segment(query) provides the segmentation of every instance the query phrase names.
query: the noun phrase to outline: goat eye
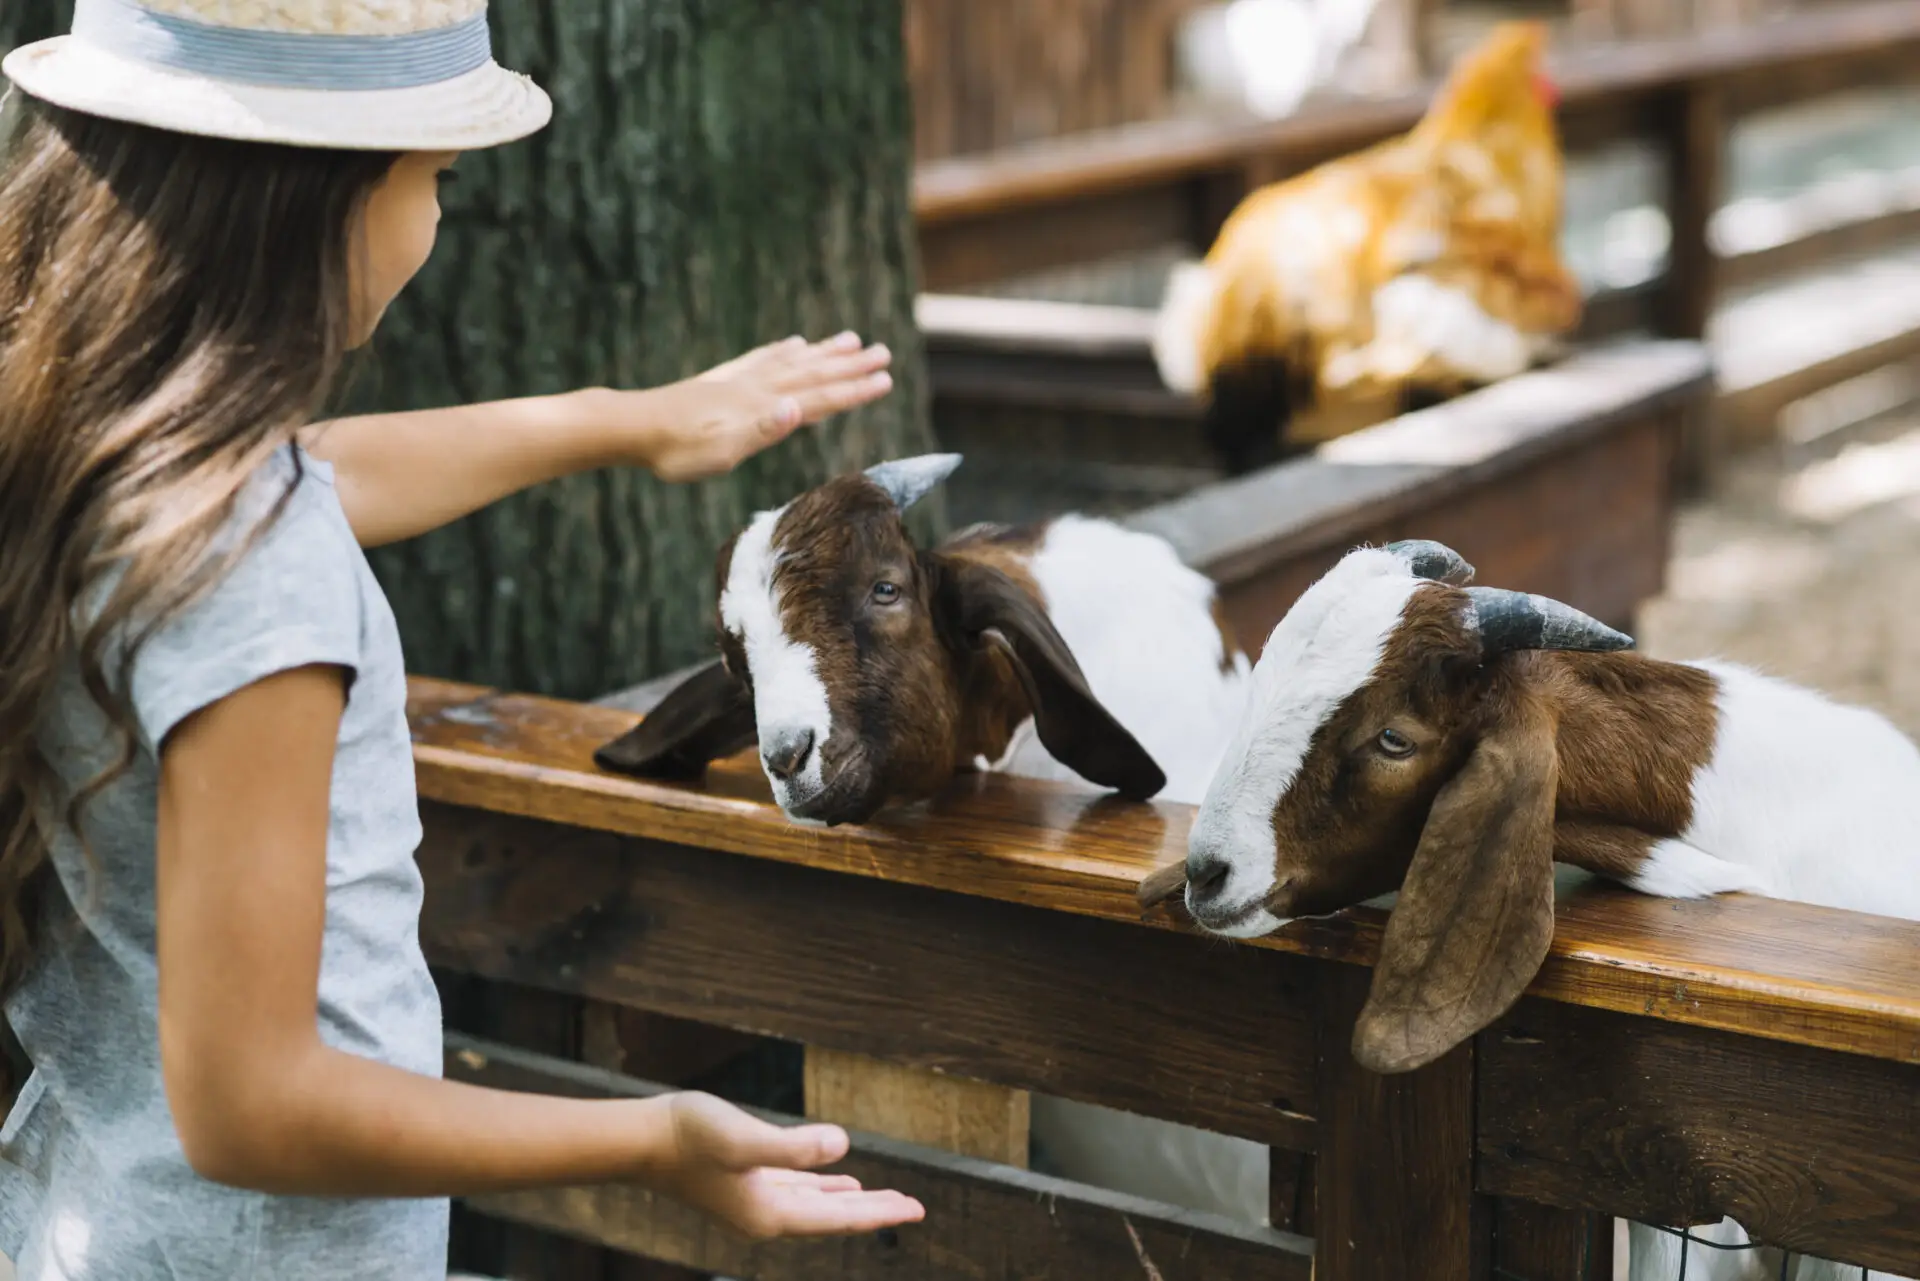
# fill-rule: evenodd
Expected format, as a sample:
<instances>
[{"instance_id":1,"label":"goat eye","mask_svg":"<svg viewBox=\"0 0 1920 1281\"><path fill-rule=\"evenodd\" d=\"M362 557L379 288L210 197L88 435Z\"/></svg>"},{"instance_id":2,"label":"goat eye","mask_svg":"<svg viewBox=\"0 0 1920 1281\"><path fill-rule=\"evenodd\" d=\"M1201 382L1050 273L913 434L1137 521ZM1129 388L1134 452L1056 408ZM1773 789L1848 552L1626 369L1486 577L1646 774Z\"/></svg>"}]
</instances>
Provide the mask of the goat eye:
<instances>
[{"instance_id":1,"label":"goat eye","mask_svg":"<svg viewBox=\"0 0 1920 1281\"><path fill-rule=\"evenodd\" d=\"M886 581L879 581L872 588L872 598L876 603L884 605L896 603L900 597L900 589L893 583Z\"/></svg>"},{"instance_id":2,"label":"goat eye","mask_svg":"<svg viewBox=\"0 0 1920 1281\"><path fill-rule=\"evenodd\" d=\"M1390 728L1382 731L1377 740L1378 746L1384 754L1394 758L1404 758L1413 754L1416 746L1408 737Z\"/></svg>"}]
</instances>

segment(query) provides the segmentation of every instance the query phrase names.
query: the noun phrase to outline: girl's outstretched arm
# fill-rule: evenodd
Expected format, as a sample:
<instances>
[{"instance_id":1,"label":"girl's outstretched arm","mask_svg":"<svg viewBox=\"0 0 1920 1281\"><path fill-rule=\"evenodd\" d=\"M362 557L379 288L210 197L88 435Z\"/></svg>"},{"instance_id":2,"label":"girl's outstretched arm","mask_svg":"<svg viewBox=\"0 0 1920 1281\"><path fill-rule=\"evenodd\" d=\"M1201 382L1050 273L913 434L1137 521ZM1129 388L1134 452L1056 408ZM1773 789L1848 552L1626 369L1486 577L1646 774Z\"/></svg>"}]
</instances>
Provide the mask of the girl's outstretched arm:
<instances>
[{"instance_id":1,"label":"girl's outstretched arm","mask_svg":"<svg viewBox=\"0 0 1920 1281\"><path fill-rule=\"evenodd\" d=\"M619 391L600 388L467 406L339 419L316 424L302 436L308 451L333 465L341 502L360 542L369 547L427 532L528 486L585 470L618 465L643 466L666 480L681 481L722 473L803 425L874 400L890 390L889 353L882 345L864 347L849 333L811 345L796 337L756 349L701 375L651 390Z\"/></svg>"},{"instance_id":2,"label":"girl's outstretched arm","mask_svg":"<svg viewBox=\"0 0 1920 1281\"><path fill-rule=\"evenodd\" d=\"M922 1207L896 1191L864 1191L850 1178L807 1173L845 1155L847 1135L834 1126L774 1127L707 1095L682 1094L644 1100L585 1101L489 1090L412 1073L325 1046L317 1021L330 781L345 696L342 669L310 665L266 677L190 716L168 735L161 749L157 874L160 1037L165 1088L187 1157L205 1178L258 1190L293 1195L434 1196L595 1181L643 1182L757 1236L857 1232L920 1219Z\"/></svg>"}]
</instances>

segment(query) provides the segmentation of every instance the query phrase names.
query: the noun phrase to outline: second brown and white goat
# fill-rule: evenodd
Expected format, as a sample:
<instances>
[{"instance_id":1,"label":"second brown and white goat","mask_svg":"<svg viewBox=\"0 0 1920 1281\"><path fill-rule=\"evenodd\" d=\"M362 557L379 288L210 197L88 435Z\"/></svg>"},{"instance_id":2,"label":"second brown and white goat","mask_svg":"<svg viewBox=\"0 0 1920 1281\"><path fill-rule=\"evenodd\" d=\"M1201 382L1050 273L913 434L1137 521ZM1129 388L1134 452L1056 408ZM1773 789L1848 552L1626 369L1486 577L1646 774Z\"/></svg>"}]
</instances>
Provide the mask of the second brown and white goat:
<instances>
[{"instance_id":1,"label":"second brown and white goat","mask_svg":"<svg viewBox=\"0 0 1920 1281\"><path fill-rule=\"evenodd\" d=\"M1352 1049L1359 1064L1384 1073L1411 1070L1434 1060L1505 1013L1535 976L1554 933L1554 863L1581 867L1658 896L1687 897L1739 891L1920 920L1920 750L1884 717L1732 664L1663 662L1630 652L1630 639L1558 602L1469 583L1472 568L1443 545L1412 543L1353 551L1303 595L1273 632L1255 671L1250 705L1192 828L1184 878L1187 908L1204 929L1239 938L1271 933L1295 917L1321 915L1398 891ZM1630 1274L1638 1281L1663 1281L1682 1272L1674 1238L1634 1224ZM1748 1276L1745 1255L1700 1259L1689 1270L1713 1281ZM1704 1232L1721 1245L1743 1245L1746 1235L1728 1219ZM1154 876L1143 899L1177 888L1177 878Z\"/></svg>"}]
</instances>

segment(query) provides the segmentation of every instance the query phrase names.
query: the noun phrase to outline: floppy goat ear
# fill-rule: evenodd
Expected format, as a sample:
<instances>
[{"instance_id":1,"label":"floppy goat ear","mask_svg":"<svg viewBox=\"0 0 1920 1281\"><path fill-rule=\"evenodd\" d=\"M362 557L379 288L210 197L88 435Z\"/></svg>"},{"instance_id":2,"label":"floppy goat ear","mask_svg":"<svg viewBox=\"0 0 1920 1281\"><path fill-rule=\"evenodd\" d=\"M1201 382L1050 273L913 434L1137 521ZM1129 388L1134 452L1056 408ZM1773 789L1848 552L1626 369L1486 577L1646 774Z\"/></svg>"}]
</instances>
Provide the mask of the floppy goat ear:
<instances>
[{"instance_id":1,"label":"floppy goat ear","mask_svg":"<svg viewBox=\"0 0 1920 1281\"><path fill-rule=\"evenodd\" d=\"M1363 1067L1382 1073L1411 1070L1431 1062L1505 1013L1530 983L1547 953L1554 927L1553 826L1557 777L1554 731L1543 714L1531 713L1483 736L1466 763L1436 796L1410 867L1388 921L1369 996L1356 1025L1352 1054Z\"/></svg>"},{"instance_id":2,"label":"floppy goat ear","mask_svg":"<svg viewBox=\"0 0 1920 1281\"><path fill-rule=\"evenodd\" d=\"M712 661L674 688L633 730L595 751L594 759L601 767L654 778L698 778L711 761L735 754L755 742L756 728L752 696L745 684L728 672L721 660Z\"/></svg>"},{"instance_id":3,"label":"floppy goat ear","mask_svg":"<svg viewBox=\"0 0 1920 1281\"><path fill-rule=\"evenodd\" d=\"M1161 790L1166 781L1164 772L1133 736L1093 696L1073 655L1038 601L1001 570L963 559L935 557L940 607L948 624L960 633L968 645L997 644L1007 653L1031 704L1038 737L1051 754L1088 781L1112 788L1129 799L1144 800Z\"/></svg>"}]
</instances>

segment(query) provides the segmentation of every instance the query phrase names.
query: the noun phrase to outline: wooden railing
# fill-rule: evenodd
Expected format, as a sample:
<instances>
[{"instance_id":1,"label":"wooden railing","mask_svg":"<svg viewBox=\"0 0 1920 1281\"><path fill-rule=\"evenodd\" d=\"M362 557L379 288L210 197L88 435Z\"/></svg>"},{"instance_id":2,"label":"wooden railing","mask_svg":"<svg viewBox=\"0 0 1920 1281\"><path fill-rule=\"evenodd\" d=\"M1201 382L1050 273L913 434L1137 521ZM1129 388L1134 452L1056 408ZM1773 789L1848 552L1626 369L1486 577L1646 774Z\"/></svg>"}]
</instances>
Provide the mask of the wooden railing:
<instances>
[{"instance_id":1,"label":"wooden railing","mask_svg":"<svg viewBox=\"0 0 1920 1281\"><path fill-rule=\"evenodd\" d=\"M1726 280L1744 284L1841 253L1878 247L1915 232L1914 211L1896 208L1845 224L1806 226L1787 240L1719 260L1709 240L1709 221L1722 203L1728 128L1746 116L1848 90L1920 80L1920 0L1866 0L1817 7L1780 20L1683 37L1583 49L1555 61L1564 139L1571 155L1628 140L1649 141L1661 154L1671 241L1665 270L1654 281L1622 290L1600 290L1591 300L1585 331L1591 338L1635 330L1668 337L1702 338ZM1409 128L1428 102L1429 90L1394 99L1323 106L1274 122L1187 118L1133 125L989 154L921 165L914 182L925 289L936 294L1177 244L1200 251L1211 243L1223 218L1250 189ZM1748 433L1784 400L1920 348L1920 309L1891 343L1807 358L1806 367L1759 375L1755 388L1736 387L1734 431Z\"/></svg>"},{"instance_id":2,"label":"wooden railing","mask_svg":"<svg viewBox=\"0 0 1920 1281\"><path fill-rule=\"evenodd\" d=\"M424 943L441 971L1134 1110L1272 1145L1272 1227L1232 1223L895 1140L861 1135L849 1168L924 1198L927 1223L859 1239L750 1246L641 1191L606 1188L479 1198L472 1212L748 1281L811 1278L1110 1277L1606 1281L1613 1215L1677 1226L1737 1217L1760 1241L1911 1276L1920 1265L1920 924L1738 896L1681 903L1591 884L1564 899L1550 959L1512 1014L1434 1066L1406 1076L1376 1077L1352 1064L1346 1048L1380 938L1380 914L1358 909L1240 946L1201 938L1172 916L1141 921L1133 894L1144 873L1183 856L1188 807L1128 804L1030 780L974 776L930 803L857 828L801 828L773 809L751 760L721 762L702 785L650 784L597 771L591 751L634 723L628 713L417 679L411 706L426 822ZM459 1034L449 1040L450 1072L511 1087L589 1094L647 1093L654 1085Z\"/></svg>"}]
</instances>

